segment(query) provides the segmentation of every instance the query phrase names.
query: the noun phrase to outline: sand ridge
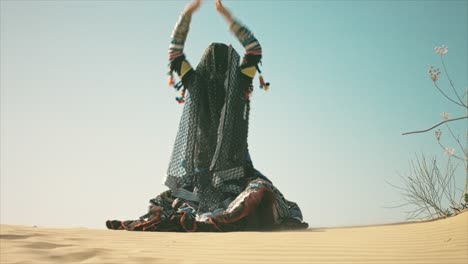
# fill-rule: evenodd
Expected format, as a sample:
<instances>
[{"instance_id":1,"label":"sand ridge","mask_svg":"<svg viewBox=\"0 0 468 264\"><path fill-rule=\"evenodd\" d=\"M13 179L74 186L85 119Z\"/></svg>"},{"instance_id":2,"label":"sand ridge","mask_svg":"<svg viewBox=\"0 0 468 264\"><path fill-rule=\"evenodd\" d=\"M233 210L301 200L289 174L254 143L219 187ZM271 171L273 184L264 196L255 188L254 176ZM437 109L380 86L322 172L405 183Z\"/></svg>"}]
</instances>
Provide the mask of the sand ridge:
<instances>
[{"instance_id":1,"label":"sand ridge","mask_svg":"<svg viewBox=\"0 0 468 264\"><path fill-rule=\"evenodd\" d=\"M190 233L133 232L106 230L95 230L82 228L68 229L38 228L22 226L0 225L0 263L178 263L368 263L377 264L381 263L468 264L468 211L456 216L435 221L388 225L325 229L309 229L305 231L285 232Z\"/></svg>"}]
</instances>

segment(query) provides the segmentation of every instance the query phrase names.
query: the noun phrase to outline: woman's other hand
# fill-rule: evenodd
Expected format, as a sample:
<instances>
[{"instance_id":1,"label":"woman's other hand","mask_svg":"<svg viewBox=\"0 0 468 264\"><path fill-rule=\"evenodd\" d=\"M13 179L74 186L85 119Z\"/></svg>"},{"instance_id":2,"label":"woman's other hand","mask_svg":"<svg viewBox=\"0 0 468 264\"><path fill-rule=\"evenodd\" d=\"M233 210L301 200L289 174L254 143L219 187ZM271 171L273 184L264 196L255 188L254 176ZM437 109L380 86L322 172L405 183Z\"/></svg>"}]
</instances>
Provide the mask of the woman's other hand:
<instances>
[{"instance_id":1,"label":"woman's other hand","mask_svg":"<svg viewBox=\"0 0 468 264\"><path fill-rule=\"evenodd\" d=\"M185 9L185 12L191 14L192 14L198 10L201 4L202 0L194 0L188 4Z\"/></svg>"},{"instance_id":2,"label":"woman's other hand","mask_svg":"<svg viewBox=\"0 0 468 264\"><path fill-rule=\"evenodd\" d=\"M229 10L224 7L221 0L215 0L215 3L216 9L228 22L230 24L234 22L232 15Z\"/></svg>"}]
</instances>

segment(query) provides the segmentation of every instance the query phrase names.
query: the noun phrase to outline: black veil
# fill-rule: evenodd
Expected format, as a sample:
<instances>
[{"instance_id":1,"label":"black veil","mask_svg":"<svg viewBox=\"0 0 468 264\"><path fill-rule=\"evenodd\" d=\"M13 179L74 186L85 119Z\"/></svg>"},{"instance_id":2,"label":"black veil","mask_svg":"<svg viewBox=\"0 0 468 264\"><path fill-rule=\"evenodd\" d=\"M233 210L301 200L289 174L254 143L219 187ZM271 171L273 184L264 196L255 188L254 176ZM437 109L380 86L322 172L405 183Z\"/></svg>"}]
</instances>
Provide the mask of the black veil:
<instances>
[{"instance_id":1,"label":"black veil","mask_svg":"<svg viewBox=\"0 0 468 264\"><path fill-rule=\"evenodd\" d=\"M206 50L194 73L183 83L188 92L166 177L165 184L172 190L173 195L199 204L198 213L212 212L218 209L225 209L236 196L242 192L248 176L253 173L253 168L248 151L247 141L250 103L246 95L246 90L251 81L240 72L240 57L233 47L218 43L213 43Z\"/></svg>"}]
</instances>

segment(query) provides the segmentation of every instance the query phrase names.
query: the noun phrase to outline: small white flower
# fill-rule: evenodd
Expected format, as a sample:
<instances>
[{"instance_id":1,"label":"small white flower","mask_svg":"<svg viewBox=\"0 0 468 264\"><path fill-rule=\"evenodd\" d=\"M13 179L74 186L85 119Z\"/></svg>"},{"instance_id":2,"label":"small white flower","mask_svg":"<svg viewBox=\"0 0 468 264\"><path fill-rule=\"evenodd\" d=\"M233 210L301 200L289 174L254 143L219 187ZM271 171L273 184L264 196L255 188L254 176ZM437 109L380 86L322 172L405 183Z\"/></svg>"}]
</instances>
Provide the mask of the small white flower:
<instances>
[{"instance_id":1,"label":"small white flower","mask_svg":"<svg viewBox=\"0 0 468 264\"><path fill-rule=\"evenodd\" d=\"M437 47L434 47L434 49L436 53L437 54L442 55L440 56L444 55L448 53L448 47L444 45L443 45L439 47L435 46Z\"/></svg>"},{"instance_id":2,"label":"small white flower","mask_svg":"<svg viewBox=\"0 0 468 264\"><path fill-rule=\"evenodd\" d=\"M436 82L437 81L440 74L440 69L438 68L434 69L431 65L428 71L428 75L429 74L433 82Z\"/></svg>"},{"instance_id":3,"label":"small white flower","mask_svg":"<svg viewBox=\"0 0 468 264\"><path fill-rule=\"evenodd\" d=\"M442 54L443 55L447 54L448 52L448 47L443 45Z\"/></svg>"},{"instance_id":4,"label":"small white flower","mask_svg":"<svg viewBox=\"0 0 468 264\"><path fill-rule=\"evenodd\" d=\"M442 112L440 115L444 121L446 121L450 119L451 115L451 114L446 112Z\"/></svg>"},{"instance_id":5,"label":"small white flower","mask_svg":"<svg viewBox=\"0 0 468 264\"><path fill-rule=\"evenodd\" d=\"M451 147L449 147L445 149L445 154L449 156L453 155L455 153L455 149Z\"/></svg>"}]
</instances>

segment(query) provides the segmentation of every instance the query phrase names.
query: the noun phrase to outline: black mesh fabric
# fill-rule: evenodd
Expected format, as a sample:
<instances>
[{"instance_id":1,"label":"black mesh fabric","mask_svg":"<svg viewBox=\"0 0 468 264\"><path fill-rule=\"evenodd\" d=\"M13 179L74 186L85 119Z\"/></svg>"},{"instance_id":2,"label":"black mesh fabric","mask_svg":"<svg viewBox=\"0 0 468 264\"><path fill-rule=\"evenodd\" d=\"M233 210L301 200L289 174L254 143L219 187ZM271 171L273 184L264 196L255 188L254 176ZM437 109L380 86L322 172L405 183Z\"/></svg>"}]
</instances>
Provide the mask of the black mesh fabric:
<instances>
[{"instance_id":1,"label":"black mesh fabric","mask_svg":"<svg viewBox=\"0 0 468 264\"><path fill-rule=\"evenodd\" d=\"M165 184L171 189L174 196L197 202L199 214L225 208L238 194L242 192L246 182L246 174L253 170L248 152L247 141L249 117L249 101L245 95L251 81L240 72L240 57L233 47L224 44L214 43L208 47L195 71L182 81L188 92L168 170Z\"/></svg>"}]
</instances>

